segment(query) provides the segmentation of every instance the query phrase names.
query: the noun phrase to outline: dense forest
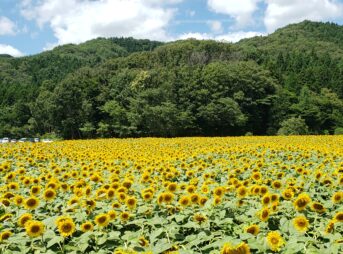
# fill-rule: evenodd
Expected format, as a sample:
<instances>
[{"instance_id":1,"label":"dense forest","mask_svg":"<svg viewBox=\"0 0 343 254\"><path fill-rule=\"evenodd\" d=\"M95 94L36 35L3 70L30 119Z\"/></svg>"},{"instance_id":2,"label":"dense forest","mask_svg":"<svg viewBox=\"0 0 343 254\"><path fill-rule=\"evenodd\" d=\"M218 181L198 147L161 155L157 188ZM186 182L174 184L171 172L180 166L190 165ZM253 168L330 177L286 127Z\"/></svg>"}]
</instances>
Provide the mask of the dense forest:
<instances>
[{"instance_id":1,"label":"dense forest","mask_svg":"<svg viewBox=\"0 0 343 254\"><path fill-rule=\"evenodd\" d=\"M330 134L342 132L343 124L343 27L335 24L305 21L278 30L269 36L246 39L234 44L214 41L200 41L192 39L167 43L129 38L96 39L79 45L64 45L37 55L18 58L0 54L0 135L14 138L52 134L68 139L101 137L182 136L199 136L301 134Z\"/></svg>"}]
</instances>

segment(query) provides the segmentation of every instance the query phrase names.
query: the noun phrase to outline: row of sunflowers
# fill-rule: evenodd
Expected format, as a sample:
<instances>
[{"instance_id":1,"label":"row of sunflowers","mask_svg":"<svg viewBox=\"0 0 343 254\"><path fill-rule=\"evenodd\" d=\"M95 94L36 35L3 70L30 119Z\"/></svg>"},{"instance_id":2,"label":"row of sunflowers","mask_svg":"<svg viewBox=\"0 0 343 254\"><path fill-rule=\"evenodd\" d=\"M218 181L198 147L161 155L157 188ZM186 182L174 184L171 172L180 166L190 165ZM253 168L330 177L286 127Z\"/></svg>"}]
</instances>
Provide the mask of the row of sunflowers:
<instances>
[{"instance_id":1,"label":"row of sunflowers","mask_svg":"<svg viewBox=\"0 0 343 254\"><path fill-rule=\"evenodd\" d=\"M8 144L0 146L0 253L147 253L220 253L224 254L247 253L343 253L343 136L303 136L299 137L243 137L221 138L186 138L164 139L155 138L66 141L44 144Z\"/></svg>"}]
</instances>

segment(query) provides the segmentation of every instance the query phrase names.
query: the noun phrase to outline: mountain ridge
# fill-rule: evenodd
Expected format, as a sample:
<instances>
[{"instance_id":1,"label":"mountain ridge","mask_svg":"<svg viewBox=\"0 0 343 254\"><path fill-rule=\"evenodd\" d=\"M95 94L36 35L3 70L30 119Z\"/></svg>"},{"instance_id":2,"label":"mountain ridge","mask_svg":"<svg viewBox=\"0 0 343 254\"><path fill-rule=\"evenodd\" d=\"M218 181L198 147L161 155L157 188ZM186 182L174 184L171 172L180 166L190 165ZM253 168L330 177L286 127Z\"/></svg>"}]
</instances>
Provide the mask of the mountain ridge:
<instances>
[{"instance_id":1,"label":"mountain ridge","mask_svg":"<svg viewBox=\"0 0 343 254\"><path fill-rule=\"evenodd\" d=\"M52 132L65 138L78 138L108 136L127 137L150 136L239 135L249 132L259 135L276 134L284 122L290 119L304 120L309 132L314 134L331 133L343 126L342 112L343 84L342 80L343 68L343 44L341 40L343 27L335 24L305 21L287 26L267 36L261 36L242 40L236 43L227 43L208 40L183 40L167 43L129 38L99 38L77 45L69 44L32 56L18 58L0 57L0 135L10 136L39 135Z\"/></svg>"}]
</instances>

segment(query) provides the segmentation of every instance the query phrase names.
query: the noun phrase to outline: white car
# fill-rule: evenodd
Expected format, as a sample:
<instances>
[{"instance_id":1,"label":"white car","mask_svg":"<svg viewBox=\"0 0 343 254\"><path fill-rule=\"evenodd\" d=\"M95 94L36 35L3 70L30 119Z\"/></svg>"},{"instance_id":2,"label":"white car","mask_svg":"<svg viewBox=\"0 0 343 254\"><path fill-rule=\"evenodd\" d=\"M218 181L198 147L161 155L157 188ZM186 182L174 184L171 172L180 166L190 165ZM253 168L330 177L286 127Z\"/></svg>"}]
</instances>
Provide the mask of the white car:
<instances>
[{"instance_id":1,"label":"white car","mask_svg":"<svg viewBox=\"0 0 343 254\"><path fill-rule=\"evenodd\" d=\"M2 143L9 143L10 141L10 139L6 137L2 139Z\"/></svg>"}]
</instances>

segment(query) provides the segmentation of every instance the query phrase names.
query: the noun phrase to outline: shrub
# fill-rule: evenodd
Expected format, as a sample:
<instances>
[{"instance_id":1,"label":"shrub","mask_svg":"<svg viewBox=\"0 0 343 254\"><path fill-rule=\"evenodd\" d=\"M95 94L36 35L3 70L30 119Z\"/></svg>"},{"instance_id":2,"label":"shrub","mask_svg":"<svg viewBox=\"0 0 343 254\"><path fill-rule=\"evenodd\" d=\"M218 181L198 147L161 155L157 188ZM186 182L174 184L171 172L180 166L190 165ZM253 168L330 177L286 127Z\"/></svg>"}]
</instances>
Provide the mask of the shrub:
<instances>
[{"instance_id":1,"label":"shrub","mask_svg":"<svg viewBox=\"0 0 343 254\"><path fill-rule=\"evenodd\" d=\"M305 120L300 117L292 117L286 120L281 123L281 127L278 131L277 134L280 135L304 135L308 134L308 127L305 122Z\"/></svg>"},{"instance_id":2,"label":"shrub","mask_svg":"<svg viewBox=\"0 0 343 254\"><path fill-rule=\"evenodd\" d=\"M334 135L343 135L343 127L339 127L334 130Z\"/></svg>"}]
</instances>

